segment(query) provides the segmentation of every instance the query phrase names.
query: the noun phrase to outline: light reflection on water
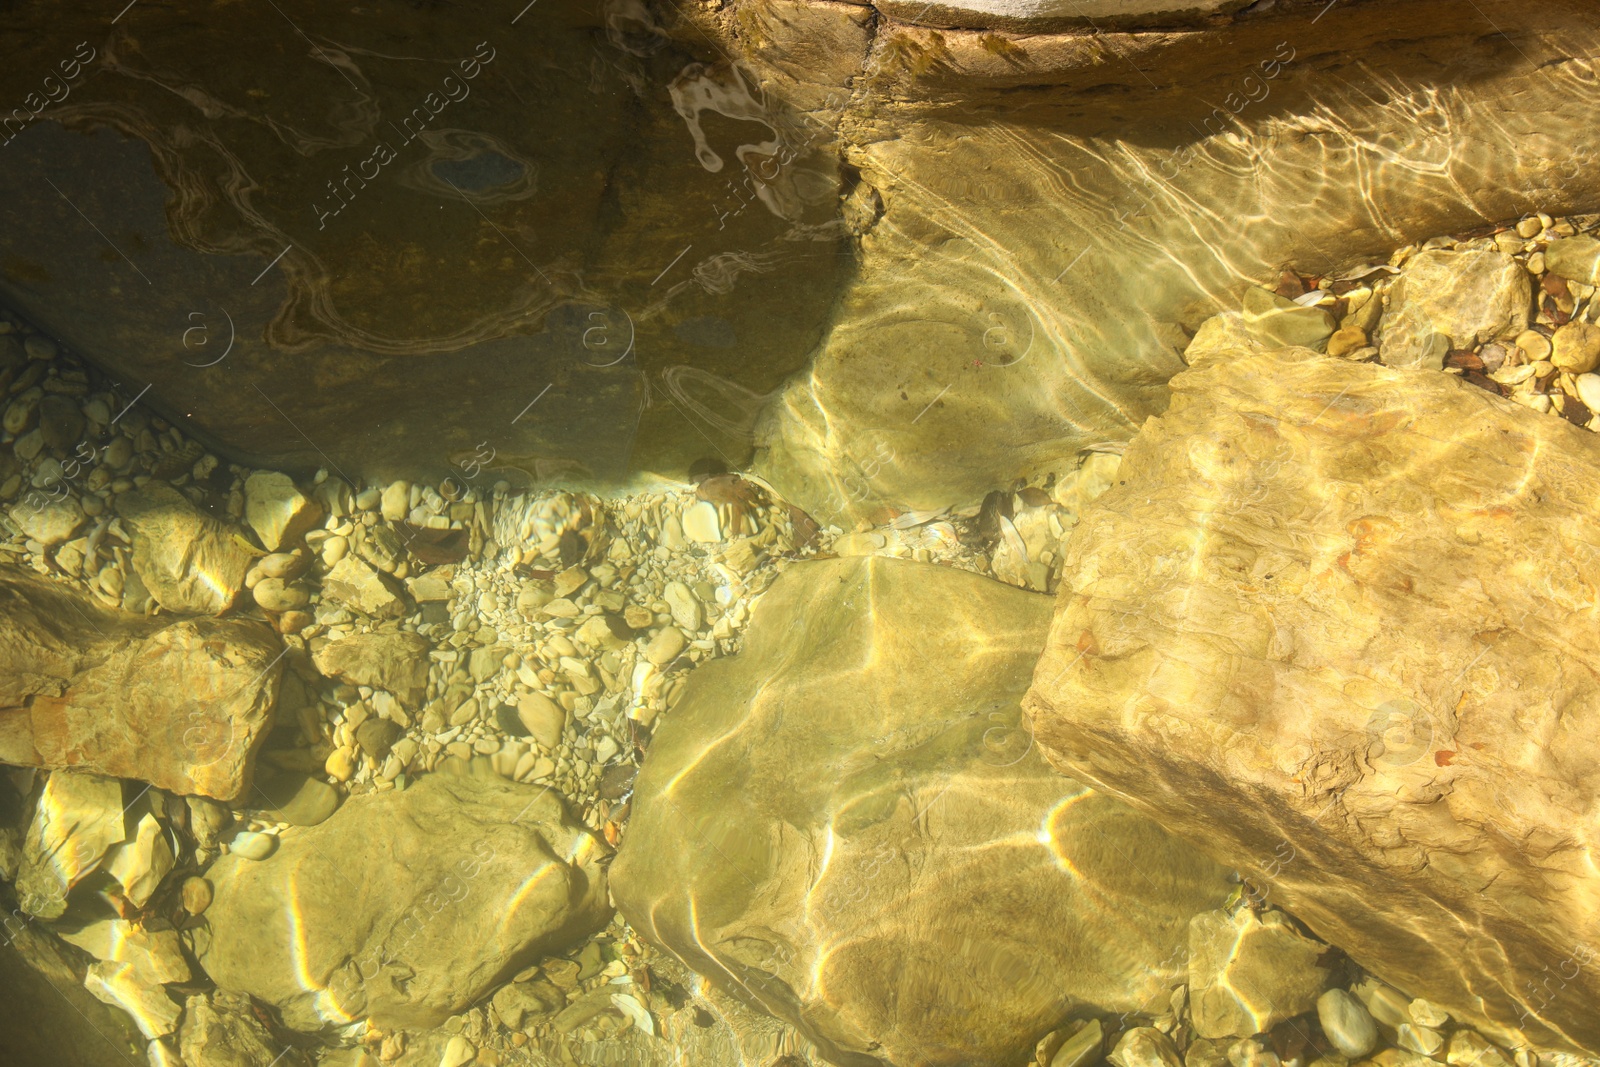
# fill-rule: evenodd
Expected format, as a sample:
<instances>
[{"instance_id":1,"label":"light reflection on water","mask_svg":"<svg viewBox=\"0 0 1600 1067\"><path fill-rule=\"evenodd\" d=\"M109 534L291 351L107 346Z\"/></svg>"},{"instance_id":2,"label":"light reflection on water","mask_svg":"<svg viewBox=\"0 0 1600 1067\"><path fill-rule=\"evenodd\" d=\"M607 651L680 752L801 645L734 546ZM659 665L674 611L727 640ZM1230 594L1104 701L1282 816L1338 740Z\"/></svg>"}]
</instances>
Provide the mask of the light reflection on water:
<instances>
[{"instance_id":1,"label":"light reflection on water","mask_svg":"<svg viewBox=\"0 0 1600 1067\"><path fill-rule=\"evenodd\" d=\"M1541 28L1513 38L1480 33L1453 59L1310 10L1226 30L1040 39L950 31L832 11L786 29L771 11L729 10L740 33L713 40L702 17L627 2L591 16L561 6L548 44L509 45L482 63L517 122L478 118L453 96L450 125L404 138L414 156L366 181L308 181L379 135L396 69L418 61L315 32L317 90L282 94L317 105L291 119L234 84L213 85L161 35L114 30L100 79L163 103L81 90L19 136L0 166L4 200L32 206L33 172L64 172L61 201L17 217L0 294L78 349L155 388L148 402L227 455L379 484L398 474L494 502L468 563L432 638L440 650L569 568L620 558L538 520L533 496L558 484L612 496L748 466L779 513L796 506L837 534L905 519L897 546L951 562L987 494L1076 472L1084 453L1116 454L1165 405L1197 325L1282 269L1338 270L1419 239L1545 210L1593 206L1595 153L1579 136L1600 112L1600 84L1589 59L1556 55ZM540 1031L528 1047L591 1064L1022 1063L1037 1036L1094 1014L1147 1023L1171 1012L1171 989L1187 978L1187 917L1228 897L1226 873L1114 801L1050 770L1017 706L1043 642L1051 598L999 610L942 566L938 596L894 576L929 562L812 560L769 539L758 564L829 569L848 590L810 601L736 567L725 536L695 537L686 509L619 560L630 575L677 553L719 568L708 603L767 604L738 660L730 632L708 641L683 691L684 653L625 672L621 716L652 757L626 794L582 803L618 854L615 895L634 931L657 943L656 992L641 988L613 926L601 938L662 1034ZM360 962L322 974L297 879L289 878L282 954L328 1032L353 1041L368 1032ZM1128 575L1171 577L1145 607L1180 621L1200 612L1203 580L1240 562L1199 533L1163 554L1123 560ZM155 339L196 302L236 309L239 345L215 362L174 361ZM566 869L605 852L590 835L526 874L496 906L502 937ZM1187 455L1200 483L1181 487L1199 509L1235 499L1236 459L1202 443ZM1326 399L1319 432L1364 440L1382 418L1357 390ZM1128 698L1193 704L1213 699L1176 663L1151 667ZM1455 517L1475 528L1528 501L1545 442L1527 454L1525 476ZM1593 598L1582 578L1527 567L1526 584L1578 611ZM1255 478L1292 460L1265 421L1242 439ZM205 599L228 601L238 584L202 559L177 562ZM1364 485L1376 495L1438 457L1418 454ZM1279 635L1261 619L1231 639L1264 657ZM866 50L849 85L827 80L856 37ZM265 158L284 165L296 202L251 169ZM652 587L629 639L665 625ZM161 279L130 313L127 268ZM549 622L565 642L601 608ZM53 853L63 891L88 871ZM372 698L352 685L313 714ZM439 1030L415 1039L430 1057L449 1045ZM702 499L722 524L742 503ZM1024 544L1009 515L997 536Z\"/></svg>"}]
</instances>

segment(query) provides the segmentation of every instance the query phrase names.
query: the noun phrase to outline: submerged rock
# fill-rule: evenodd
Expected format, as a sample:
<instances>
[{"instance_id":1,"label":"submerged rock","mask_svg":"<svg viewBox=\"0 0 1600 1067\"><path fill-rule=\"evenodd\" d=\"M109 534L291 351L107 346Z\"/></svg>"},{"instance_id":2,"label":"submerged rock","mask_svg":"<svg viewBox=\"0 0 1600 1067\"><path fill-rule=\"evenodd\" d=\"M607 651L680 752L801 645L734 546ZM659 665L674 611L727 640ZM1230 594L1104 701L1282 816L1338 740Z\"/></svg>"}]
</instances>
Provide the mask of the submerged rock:
<instances>
[{"instance_id":1,"label":"submerged rock","mask_svg":"<svg viewBox=\"0 0 1600 1067\"><path fill-rule=\"evenodd\" d=\"M67 540L83 526L86 516L76 498L68 497L58 501L26 502L13 505L9 512L12 519L26 536L48 547Z\"/></svg>"},{"instance_id":2,"label":"submerged rock","mask_svg":"<svg viewBox=\"0 0 1600 1067\"><path fill-rule=\"evenodd\" d=\"M293 546L321 517L321 508L299 491L288 475L273 471L256 471L244 481L245 517L269 552L276 552L282 547Z\"/></svg>"},{"instance_id":3,"label":"submerged rock","mask_svg":"<svg viewBox=\"0 0 1600 1067\"><path fill-rule=\"evenodd\" d=\"M127 1013L103 1003L84 988L86 969L81 956L37 924L21 923L14 917L5 920L4 945L0 958L0 1062L19 1067L123 1067L144 1062L145 1042Z\"/></svg>"},{"instance_id":4,"label":"submerged rock","mask_svg":"<svg viewBox=\"0 0 1600 1067\"><path fill-rule=\"evenodd\" d=\"M1551 274L1583 284L1595 285L1600 283L1600 240L1588 233L1550 242L1545 251L1545 261L1547 269Z\"/></svg>"},{"instance_id":5,"label":"submerged rock","mask_svg":"<svg viewBox=\"0 0 1600 1067\"><path fill-rule=\"evenodd\" d=\"M112 778L58 770L51 774L38 800L25 840L16 886L22 908L33 915L50 920L64 913L69 890L97 867L110 849L127 839L121 781Z\"/></svg>"},{"instance_id":6,"label":"submerged rock","mask_svg":"<svg viewBox=\"0 0 1600 1067\"><path fill-rule=\"evenodd\" d=\"M1513 1059L1472 1030L1456 1030L1450 1037L1446 1058L1451 1067L1512 1067Z\"/></svg>"},{"instance_id":7,"label":"submerged rock","mask_svg":"<svg viewBox=\"0 0 1600 1067\"><path fill-rule=\"evenodd\" d=\"M217 991L189 996L185 1002L183 1022L179 1033L180 1049L185 1067L304 1067L308 1062L301 1050L283 1047L256 1017L248 997Z\"/></svg>"},{"instance_id":8,"label":"submerged rock","mask_svg":"<svg viewBox=\"0 0 1600 1067\"><path fill-rule=\"evenodd\" d=\"M1392 366L1423 366L1440 370L1445 353L1452 348L1468 348L1478 343L1517 336L1527 326L1532 297L1528 271L1509 255L1493 250L1457 251L1438 249L1419 253L1406 264L1405 270L1390 290L1390 305L1380 343L1385 363Z\"/></svg>"},{"instance_id":9,"label":"submerged rock","mask_svg":"<svg viewBox=\"0 0 1600 1067\"><path fill-rule=\"evenodd\" d=\"M1317 1002L1317 1017L1323 1032L1341 1054L1353 1060L1362 1058L1372 1051L1377 1041L1376 1027L1371 1015L1358 999L1343 989L1330 989L1321 994Z\"/></svg>"},{"instance_id":10,"label":"submerged rock","mask_svg":"<svg viewBox=\"0 0 1600 1067\"><path fill-rule=\"evenodd\" d=\"M131 838L112 849L106 870L121 885L124 897L136 907L144 907L161 881L172 868L175 858L166 830L153 814L145 813L140 819Z\"/></svg>"},{"instance_id":11,"label":"submerged rock","mask_svg":"<svg viewBox=\"0 0 1600 1067\"><path fill-rule=\"evenodd\" d=\"M633 927L720 985L790 1021L840 1063L988 1063L1021 1058L1076 1005L1118 1012L1162 1004L1178 981L1189 918L1220 903L1229 890L1221 870L1122 804L1055 775L1037 755L1017 706L1047 623L1050 600L969 573L908 561L858 557L794 565L759 601L739 655L699 666L682 701L663 719L634 788L633 815L613 872L613 895Z\"/></svg>"},{"instance_id":12,"label":"submerged rock","mask_svg":"<svg viewBox=\"0 0 1600 1067\"><path fill-rule=\"evenodd\" d=\"M1592 534L1600 491L1600 440L1443 374L1338 361L1288 349L1209 363L1174 380L1174 404L1129 446L1115 487L1090 506L1064 548L1062 595L1027 704L1051 762L1149 812L1271 890L1274 900L1366 968L1509 1045L1600 1045L1600 971L1583 947L1599 940L1600 885L1585 858L1600 846L1591 814L1600 798L1600 771L1589 757L1600 718L1600 608L1590 577L1600 572L1600 548ZM1529 998L1525 976L1560 967L1564 980Z\"/></svg>"},{"instance_id":13,"label":"submerged rock","mask_svg":"<svg viewBox=\"0 0 1600 1067\"><path fill-rule=\"evenodd\" d=\"M99 961L128 966L130 979L139 984L149 986L187 982L192 978L191 968L182 954L178 932L171 930L151 930L126 919L99 920L77 929L61 931L62 939L82 949Z\"/></svg>"},{"instance_id":14,"label":"submerged rock","mask_svg":"<svg viewBox=\"0 0 1600 1067\"><path fill-rule=\"evenodd\" d=\"M603 842L568 819L556 793L485 776L435 772L407 789L353 797L322 824L284 834L275 853L262 861L223 857L206 872L215 890L196 941L197 957L219 988L247 993L277 1008L294 1029L313 1031L368 1017L384 1029L436 1027L536 959L570 947L608 921Z\"/></svg>"},{"instance_id":15,"label":"submerged rock","mask_svg":"<svg viewBox=\"0 0 1600 1067\"><path fill-rule=\"evenodd\" d=\"M56 769L75 769L140 780L179 794L199 793L231 802L244 792L255 753L269 730L281 672L281 643L267 626L248 620L142 618L108 611L64 584L51 583L22 572L0 569L0 762Z\"/></svg>"},{"instance_id":16,"label":"submerged rock","mask_svg":"<svg viewBox=\"0 0 1600 1067\"><path fill-rule=\"evenodd\" d=\"M1338 325L1332 316L1323 308L1302 306L1269 290L1253 286L1245 292L1242 302L1242 321L1246 330L1256 342L1268 347L1301 346L1317 349L1323 349Z\"/></svg>"},{"instance_id":17,"label":"submerged rock","mask_svg":"<svg viewBox=\"0 0 1600 1067\"><path fill-rule=\"evenodd\" d=\"M314 826L324 821L337 809L340 797L338 791L323 781L300 772L282 771L261 782L260 794L253 799L258 803L265 801L264 808L271 818L298 826Z\"/></svg>"},{"instance_id":18,"label":"submerged rock","mask_svg":"<svg viewBox=\"0 0 1600 1067\"><path fill-rule=\"evenodd\" d=\"M104 1003L120 1009L130 1015L146 1039L152 1040L175 1033L182 1010L161 985L148 983L141 978L133 964L116 962L98 961L88 967L84 983L89 992Z\"/></svg>"},{"instance_id":19,"label":"submerged rock","mask_svg":"<svg viewBox=\"0 0 1600 1067\"><path fill-rule=\"evenodd\" d=\"M249 831L242 831L235 834L228 842L230 856L251 860L264 860L276 851L279 839L276 835L263 832Z\"/></svg>"},{"instance_id":20,"label":"submerged rock","mask_svg":"<svg viewBox=\"0 0 1600 1067\"><path fill-rule=\"evenodd\" d=\"M1396 288L1390 290L1391 308L1396 303L1419 306L1436 328L1450 337L1454 347L1466 347L1500 338L1514 337L1528 326L1532 291L1530 276L1523 264L1503 253L1484 250L1425 250L1407 263Z\"/></svg>"},{"instance_id":21,"label":"submerged rock","mask_svg":"<svg viewBox=\"0 0 1600 1067\"><path fill-rule=\"evenodd\" d=\"M1136 1027L1123 1034L1114 1049L1107 1058L1114 1067L1182 1067L1183 1060L1171 1038L1166 1034L1152 1027Z\"/></svg>"},{"instance_id":22,"label":"submerged rock","mask_svg":"<svg viewBox=\"0 0 1600 1067\"><path fill-rule=\"evenodd\" d=\"M1246 906L1232 913L1213 911L1196 916L1190 926L1188 971L1190 1011L1196 1033L1205 1038L1246 1037L1266 1032L1282 1022L1315 1008L1329 975L1317 962L1328 947L1299 934L1281 912L1269 911L1259 916Z\"/></svg>"},{"instance_id":23,"label":"submerged rock","mask_svg":"<svg viewBox=\"0 0 1600 1067\"><path fill-rule=\"evenodd\" d=\"M361 614L380 619L397 617L405 613L405 604L386 579L365 562L348 555L339 560L322 580L323 596Z\"/></svg>"},{"instance_id":24,"label":"submerged rock","mask_svg":"<svg viewBox=\"0 0 1600 1067\"><path fill-rule=\"evenodd\" d=\"M133 569L156 602L167 611L200 614L218 614L232 607L243 587L253 556L238 531L198 511L181 493L165 484L154 482L141 489L116 496L114 507L133 534Z\"/></svg>"},{"instance_id":25,"label":"submerged rock","mask_svg":"<svg viewBox=\"0 0 1600 1067\"><path fill-rule=\"evenodd\" d=\"M426 638L411 632L390 631L353 634L336 640L313 644L313 661L322 674L356 685L371 686L386 690L408 709L414 709L420 704L427 684L429 643Z\"/></svg>"},{"instance_id":26,"label":"submerged rock","mask_svg":"<svg viewBox=\"0 0 1600 1067\"><path fill-rule=\"evenodd\" d=\"M77 402L70 397L59 395L46 395L39 403L39 425L45 447L62 452L70 450L80 440L86 427L86 420Z\"/></svg>"},{"instance_id":27,"label":"submerged rock","mask_svg":"<svg viewBox=\"0 0 1600 1067\"><path fill-rule=\"evenodd\" d=\"M1081 448L1131 438L1147 417L1163 411L1186 335L1218 308L1238 307L1245 286L1295 262L1322 276L1406 237L1459 232L1555 205L1579 209L1597 197L1600 166L1567 166L1574 149L1557 131L1590 127L1597 101L1584 58L1592 48L1566 8L1478 0L1481 10L1437 1L1387 5L1380 20L1360 5L1260 3L1224 27L1200 32L1102 33L1117 23L1094 15L1094 37L985 34L971 11L948 23L954 4L896 0L856 48L842 44L809 63L791 57L856 7L752 0L776 46L751 48L738 23L708 9L696 19L752 65L770 99L789 98L835 129L861 185L883 208L862 223L857 264L804 374L791 375L757 421L757 468L788 501L844 529L888 506L903 510L975 504L991 489L1048 471L1059 474ZM1518 27L1485 58L1484 16ZM1460 292L1462 307L1477 315L1504 308L1487 294ZM1148 13L1169 4L1060 4L1087 15L1091 6ZM969 29L934 31L906 23L926 18ZM962 7L1015 11L1011 0L987 0Z\"/></svg>"}]
</instances>

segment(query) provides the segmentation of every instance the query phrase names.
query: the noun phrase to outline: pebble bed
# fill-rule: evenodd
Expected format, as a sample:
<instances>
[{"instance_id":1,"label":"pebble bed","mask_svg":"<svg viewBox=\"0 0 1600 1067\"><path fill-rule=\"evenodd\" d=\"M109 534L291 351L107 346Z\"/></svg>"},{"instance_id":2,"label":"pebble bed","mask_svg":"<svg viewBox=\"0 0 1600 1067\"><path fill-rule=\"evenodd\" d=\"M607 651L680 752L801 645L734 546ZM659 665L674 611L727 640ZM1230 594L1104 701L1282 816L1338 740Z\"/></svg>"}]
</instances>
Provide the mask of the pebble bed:
<instances>
[{"instance_id":1,"label":"pebble bed","mask_svg":"<svg viewBox=\"0 0 1600 1067\"><path fill-rule=\"evenodd\" d=\"M1595 432L1600 432L1600 303L1594 299L1596 286L1551 273L1546 255L1552 243L1577 237L1591 240L1600 229L1600 215L1579 215L1557 218L1541 213L1525 217L1514 226L1457 237L1439 237L1395 251L1384 264L1351 271L1336 277L1318 277L1285 270L1274 291L1302 306L1326 309L1339 325L1325 345L1328 355L1355 361L1385 362L1377 326L1388 305L1395 274L1420 253L1437 250L1462 252L1491 251L1505 254L1525 268L1532 282L1533 302L1528 327L1513 338L1477 342L1474 338L1442 351L1442 370L1534 410L1558 416Z\"/></svg>"}]
</instances>

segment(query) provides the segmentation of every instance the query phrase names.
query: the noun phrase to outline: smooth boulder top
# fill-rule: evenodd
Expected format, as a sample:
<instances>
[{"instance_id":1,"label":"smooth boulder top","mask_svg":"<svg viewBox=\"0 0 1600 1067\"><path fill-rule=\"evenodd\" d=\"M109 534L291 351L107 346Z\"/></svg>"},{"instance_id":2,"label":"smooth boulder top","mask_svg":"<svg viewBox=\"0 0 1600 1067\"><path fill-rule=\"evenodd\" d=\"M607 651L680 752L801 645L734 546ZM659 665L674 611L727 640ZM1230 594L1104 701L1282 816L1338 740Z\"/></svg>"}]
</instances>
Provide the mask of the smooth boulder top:
<instances>
[{"instance_id":1,"label":"smooth boulder top","mask_svg":"<svg viewBox=\"0 0 1600 1067\"><path fill-rule=\"evenodd\" d=\"M224 856L207 871L215 896L194 939L197 958L218 987L250 995L277 1008L289 1026L310 1033L367 1017L384 1028L430 1029L483 996L522 967L580 942L608 922L604 842L571 819L555 791L505 781L473 763L469 770L435 771L408 788L354 797L318 826L291 829L266 859Z\"/></svg>"},{"instance_id":2,"label":"smooth boulder top","mask_svg":"<svg viewBox=\"0 0 1600 1067\"><path fill-rule=\"evenodd\" d=\"M1073 1005L1099 1011L1138 1011L1165 1004L1181 973L1189 919L1228 896L1225 871L1127 806L1049 770L1022 722L1019 702L1047 628L1051 599L953 568L879 557L853 557L795 564L782 573L755 608L740 654L697 667L682 699L662 721L635 786L632 817L612 874L613 897L634 928L714 982L792 1023L840 1064L1020 1062Z\"/></svg>"}]
</instances>

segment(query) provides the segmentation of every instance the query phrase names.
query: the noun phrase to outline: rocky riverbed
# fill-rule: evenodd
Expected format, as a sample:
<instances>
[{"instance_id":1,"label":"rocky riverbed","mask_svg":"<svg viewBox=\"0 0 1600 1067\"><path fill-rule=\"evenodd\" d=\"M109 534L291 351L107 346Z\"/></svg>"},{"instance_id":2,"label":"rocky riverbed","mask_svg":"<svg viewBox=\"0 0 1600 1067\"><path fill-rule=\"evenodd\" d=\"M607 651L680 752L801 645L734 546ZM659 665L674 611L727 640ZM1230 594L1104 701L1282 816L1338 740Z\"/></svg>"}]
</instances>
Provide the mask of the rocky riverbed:
<instances>
[{"instance_id":1,"label":"rocky riverbed","mask_svg":"<svg viewBox=\"0 0 1600 1067\"><path fill-rule=\"evenodd\" d=\"M997 488L972 506L924 512L878 509L849 529L819 523L753 476L707 468L694 479L604 496L578 489L517 490L487 441L437 485L248 469L221 460L22 320L0 320L5 542L0 542L0 757L7 761L0 838L10 951L56 987L77 986L121 1015L94 1017L112 1050L156 1064L718 1064L1038 1063L1039 1067L1275 1067L1578 1066L1574 1052L1488 1042L1474 1004L1446 981L1436 1003L1380 979L1426 981L1358 935L1371 901L1343 897L1346 941L1316 895L1272 892L1302 876L1309 860L1245 863L1183 805L1180 746L1021 716L1018 708L1040 649L1060 676L1033 675L1036 696L1112 642L1103 619L1068 635L1053 597L1109 581L1096 613L1141 569L1092 563L1126 472L1117 446L1078 455L1057 474ZM1196 374L1251 358L1291 379L1300 365L1462 378L1499 412L1599 429L1596 218L1530 218L1495 232L1438 239L1326 278L1287 271L1202 327L1187 350ZM1528 1015L1561 1011L1573 993L1522 998ZM1142 754L1136 781L1095 746ZM1563 970L1592 971L1578 927ZM1248 451L1241 470L1258 481L1273 456ZM1288 344L1314 362L1270 362Z\"/></svg>"}]
</instances>

